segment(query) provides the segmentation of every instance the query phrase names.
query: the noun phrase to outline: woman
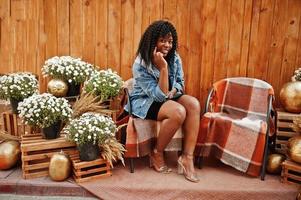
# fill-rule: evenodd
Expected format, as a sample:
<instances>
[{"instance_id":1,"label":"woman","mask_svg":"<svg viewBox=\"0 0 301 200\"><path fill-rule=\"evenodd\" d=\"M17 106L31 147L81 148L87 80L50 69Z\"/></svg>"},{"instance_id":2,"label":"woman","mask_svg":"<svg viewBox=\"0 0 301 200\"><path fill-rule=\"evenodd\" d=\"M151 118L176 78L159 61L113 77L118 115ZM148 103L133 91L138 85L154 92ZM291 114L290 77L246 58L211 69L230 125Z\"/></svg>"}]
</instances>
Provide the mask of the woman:
<instances>
[{"instance_id":1,"label":"woman","mask_svg":"<svg viewBox=\"0 0 301 200\"><path fill-rule=\"evenodd\" d=\"M149 119L161 121L161 126L155 147L150 156L150 161L151 165L156 171L166 173L171 171L166 165L164 161L163 152L166 147L176 132L181 126L184 133L184 148L183 153L178 160L178 172L184 175L187 180L194 182L199 182L199 179L195 171L193 161L193 155L198 133L200 117L200 107L197 99L184 93L184 85L182 64L179 56L176 52L178 41L177 33L175 27L168 21L160 20L154 22L147 28L142 37L137 52L137 56L133 65L133 73L134 83L133 90L130 95L132 106L132 112L134 116L144 119ZM128 104L125 109L128 111Z\"/></svg>"}]
</instances>

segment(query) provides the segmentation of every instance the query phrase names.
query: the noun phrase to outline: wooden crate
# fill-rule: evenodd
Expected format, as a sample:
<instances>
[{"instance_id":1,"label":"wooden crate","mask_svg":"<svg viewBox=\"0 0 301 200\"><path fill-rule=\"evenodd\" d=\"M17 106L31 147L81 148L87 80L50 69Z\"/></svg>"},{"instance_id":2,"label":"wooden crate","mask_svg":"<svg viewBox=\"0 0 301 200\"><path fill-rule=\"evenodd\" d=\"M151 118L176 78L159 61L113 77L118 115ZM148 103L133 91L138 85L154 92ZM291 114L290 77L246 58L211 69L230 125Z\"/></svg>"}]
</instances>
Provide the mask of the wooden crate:
<instances>
[{"instance_id":1,"label":"wooden crate","mask_svg":"<svg viewBox=\"0 0 301 200\"><path fill-rule=\"evenodd\" d=\"M4 130L3 117L2 113L5 112L11 112L11 106L9 101L4 100L0 100L0 129L3 130Z\"/></svg>"},{"instance_id":2,"label":"wooden crate","mask_svg":"<svg viewBox=\"0 0 301 200\"><path fill-rule=\"evenodd\" d=\"M109 162L101 158L91 161L82 161L79 159L79 155L78 151L74 151L74 152L70 154L71 162L72 160L73 170L73 177L77 183L88 181L105 177L109 176L113 175L112 174Z\"/></svg>"},{"instance_id":3,"label":"wooden crate","mask_svg":"<svg viewBox=\"0 0 301 200\"><path fill-rule=\"evenodd\" d=\"M63 151L68 154L76 149L76 143L70 142L65 139L65 135L61 135L59 138L47 140L43 139L41 135L36 135L32 134L30 135L26 135L22 136L21 141L21 153L23 178L26 179L40 177L48 176L48 172L50 159L52 155L58 152Z\"/></svg>"},{"instance_id":4,"label":"wooden crate","mask_svg":"<svg viewBox=\"0 0 301 200\"><path fill-rule=\"evenodd\" d=\"M12 110L11 107L10 102L6 100L1 100L0 98L0 113L6 112L10 112Z\"/></svg>"},{"instance_id":5,"label":"wooden crate","mask_svg":"<svg viewBox=\"0 0 301 200\"><path fill-rule=\"evenodd\" d=\"M276 127L277 125L276 134L276 152L283 154L286 154L287 152L287 145L288 139L289 139L294 136L298 135L292 128L294 118L301 115L298 114L290 113L278 110L277 113L277 118Z\"/></svg>"},{"instance_id":6,"label":"wooden crate","mask_svg":"<svg viewBox=\"0 0 301 200\"><path fill-rule=\"evenodd\" d=\"M25 125L22 121L18 116L17 114L14 114L10 112L3 112L2 115L2 130L3 130L14 136L16 136L21 137L22 135L31 134L37 134L41 131L37 128L34 128L28 125Z\"/></svg>"},{"instance_id":7,"label":"wooden crate","mask_svg":"<svg viewBox=\"0 0 301 200\"><path fill-rule=\"evenodd\" d=\"M121 108L120 105L121 105L120 101L121 101L120 97L116 96L118 97L114 97L114 98L109 100L107 107L102 110L101 113L102 113L112 118L112 119L115 123L117 120L117 116L119 113Z\"/></svg>"},{"instance_id":8,"label":"wooden crate","mask_svg":"<svg viewBox=\"0 0 301 200\"><path fill-rule=\"evenodd\" d=\"M301 164L298 164L292 161L288 160L287 160L282 163L282 171L281 175L282 179L281 179L283 183L297 184L301 184Z\"/></svg>"},{"instance_id":9,"label":"wooden crate","mask_svg":"<svg viewBox=\"0 0 301 200\"><path fill-rule=\"evenodd\" d=\"M117 96L112 99L110 101L109 109L114 110L120 110L121 102L121 100L119 96Z\"/></svg>"}]
</instances>

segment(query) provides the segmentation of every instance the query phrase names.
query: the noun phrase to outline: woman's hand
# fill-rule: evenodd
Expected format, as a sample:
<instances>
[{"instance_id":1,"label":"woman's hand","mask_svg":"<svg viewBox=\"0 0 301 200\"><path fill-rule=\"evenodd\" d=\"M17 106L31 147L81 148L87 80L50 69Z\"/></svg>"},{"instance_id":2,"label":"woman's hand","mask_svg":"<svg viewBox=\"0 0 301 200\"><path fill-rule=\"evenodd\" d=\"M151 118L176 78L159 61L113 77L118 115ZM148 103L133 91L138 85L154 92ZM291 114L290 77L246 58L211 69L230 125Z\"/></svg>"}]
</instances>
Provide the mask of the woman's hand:
<instances>
[{"instance_id":1,"label":"woman's hand","mask_svg":"<svg viewBox=\"0 0 301 200\"><path fill-rule=\"evenodd\" d=\"M176 88L172 88L172 90L167 93L167 95L168 99L169 99L173 98L177 91L177 89Z\"/></svg>"},{"instance_id":2,"label":"woman's hand","mask_svg":"<svg viewBox=\"0 0 301 200\"><path fill-rule=\"evenodd\" d=\"M157 48L156 46L153 52L153 60L152 60L156 67L161 71L163 69L167 69L167 65L168 66L166 61L163 56L163 53L159 52L157 52Z\"/></svg>"}]
</instances>

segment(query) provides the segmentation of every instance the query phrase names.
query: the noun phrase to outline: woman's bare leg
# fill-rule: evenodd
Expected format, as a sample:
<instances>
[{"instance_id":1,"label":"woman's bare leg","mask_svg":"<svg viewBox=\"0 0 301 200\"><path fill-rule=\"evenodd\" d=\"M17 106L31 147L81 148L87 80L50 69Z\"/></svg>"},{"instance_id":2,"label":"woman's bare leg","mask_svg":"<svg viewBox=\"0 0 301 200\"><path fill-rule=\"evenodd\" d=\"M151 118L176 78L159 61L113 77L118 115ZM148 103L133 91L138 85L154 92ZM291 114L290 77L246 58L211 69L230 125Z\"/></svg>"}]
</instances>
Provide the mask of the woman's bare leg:
<instances>
[{"instance_id":1,"label":"woman's bare leg","mask_svg":"<svg viewBox=\"0 0 301 200\"><path fill-rule=\"evenodd\" d=\"M169 173L171 170L165 164L163 156L163 152L166 147L178 129L182 124L185 119L186 115L186 112L184 107L180 104L176 102L172 101L166 101L161 107L158 114L157 120L162 122L161 123L161 124L158 137L157 138L157 142L154 151L151 153L150 158L151 166L153 166L156 171L165 173Z\"/></svg>"},{"instance_id":2,"label":"woman's bare leg","mask_svg":"<svg viewBox=\"0 0 301 200\"><path fill-rule=\"evenodd\" d=\"M186 113L186 118L182 126L184 134L184 150L182 156L182 162L187 171L188 175L191 174L195 173L193 161L193 155L196 143L199 130L200 116L200 106L199 101L195 98L191 96L187 95L183 95L176 101L179 103L184 107L185 107Z\"/></svg>"},{"instance_id":3,"label":"woman's bare leg","mask_svg":"<svg viewBox=\"0 0 301 200\"><path fill-rule=\"evenodd\" d=\"M158 152L163 152L166 147L176 132L182 125L185 119L186 115L186 111L184 107L178 103L170 100L166 102L161 106L161 107L158 114L158 121L161 121L161 124L158 137L157 140L156 148Z\"/></svg>"}]
</instances>

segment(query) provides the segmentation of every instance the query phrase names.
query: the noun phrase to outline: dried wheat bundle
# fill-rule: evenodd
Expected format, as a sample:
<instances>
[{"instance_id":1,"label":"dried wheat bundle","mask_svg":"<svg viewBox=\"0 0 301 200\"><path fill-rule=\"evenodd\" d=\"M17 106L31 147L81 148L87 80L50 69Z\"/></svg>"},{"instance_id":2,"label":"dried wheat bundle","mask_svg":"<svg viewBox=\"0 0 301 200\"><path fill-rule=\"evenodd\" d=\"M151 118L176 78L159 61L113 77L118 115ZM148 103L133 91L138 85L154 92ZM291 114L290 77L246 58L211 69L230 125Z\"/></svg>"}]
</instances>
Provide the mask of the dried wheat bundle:
<instances>
[{"instance_id":1,"label":"dried wheat bundle","mask_svg":"<svg viewBox=\"0 0 301 200\"><path fill-rule=\"evenodd\" d=\"M294 131L300 134L301 132L301 116L296 117L294 118L292 127Z\"/></svg>"},{"instance_id":2,"label":"dried wheat bundle","mask_svg":"<svg viewBox=\"0 0 301 200\"><path fill-rule=\"evenodd\" d=\"M106 144L101 145L101 154L102 158L108 160L111 166L113 167L113 161L117 161L117 159L121 160L122 164L125 165L124 162L123 155L125 151L125 150L124 146L120 143L114 138L110 139L105 143Z\"/></svg>"},{"instance_id":3,"label":"dried wheat bundle","mask_svg":"<svg viewBox=\"0 0 301 200\"><path fill-rule=\"evenodd\" d=\"M10 140L21 141L19 140L21 139L16 136L11 135L7 132L3 130L0 130L0 140Z\"/></svg>"},{"instance_id":4,"label":"dried wheat bundle","mask_svg":"<svg viewBox=\"0 0 301 200\"><path fill-rule=\"evenodd\" d=\"M107 110L108 106L103 104L106 103L100 99L99 96L94 96L91 92L89 93L82 93L80 96L79 100L76 101L73 106L73 113L72 117L73 119L78 117L87 112L90 112L103 113L106 108Z\"/></svg>"}]
</instances>

